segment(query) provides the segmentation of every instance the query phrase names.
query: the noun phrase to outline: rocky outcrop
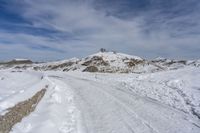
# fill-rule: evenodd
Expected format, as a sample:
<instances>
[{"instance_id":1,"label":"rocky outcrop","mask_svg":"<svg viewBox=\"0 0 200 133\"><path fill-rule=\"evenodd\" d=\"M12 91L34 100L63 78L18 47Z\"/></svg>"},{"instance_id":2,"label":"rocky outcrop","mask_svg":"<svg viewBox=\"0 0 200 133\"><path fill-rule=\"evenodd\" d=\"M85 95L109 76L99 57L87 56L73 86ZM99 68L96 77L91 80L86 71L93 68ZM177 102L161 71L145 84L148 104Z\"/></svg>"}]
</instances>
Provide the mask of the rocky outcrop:
<instances>
[{"instance_id":1,"label":"rocky outcrop","mask_svg":"<svg viewBox=\"0 0 200 133\"><path fill-rule=\"evenodd\" d=\"M98 72L98 68L94 66L90 66L86 67L83 71L84 72Z\"/></svg>"}]
</instances>

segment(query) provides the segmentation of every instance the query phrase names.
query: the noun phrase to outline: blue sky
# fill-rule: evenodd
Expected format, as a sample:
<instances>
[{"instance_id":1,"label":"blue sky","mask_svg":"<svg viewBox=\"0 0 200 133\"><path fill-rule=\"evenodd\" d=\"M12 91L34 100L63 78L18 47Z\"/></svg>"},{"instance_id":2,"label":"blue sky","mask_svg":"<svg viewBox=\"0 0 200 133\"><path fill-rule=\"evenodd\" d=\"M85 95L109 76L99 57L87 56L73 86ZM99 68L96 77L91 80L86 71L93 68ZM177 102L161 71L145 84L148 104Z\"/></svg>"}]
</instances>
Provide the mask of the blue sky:
<instances>
[{"instance_id":1,"label":"blue sky","mask_svg":"<svg viewBox=\"0 0 200 133\"><path fill-rule=\"evenodd\" d=\"M109 50L113 50L143 57L144 58L154 58L159 56L168 58L191 59L200 59L200 1L198 0L19 0L0 0L0 60L7 60L15 58L28 58L37 61L57 60L74 57L83 57L96 52L102 47Z\"/></svg>"}]
</instances>

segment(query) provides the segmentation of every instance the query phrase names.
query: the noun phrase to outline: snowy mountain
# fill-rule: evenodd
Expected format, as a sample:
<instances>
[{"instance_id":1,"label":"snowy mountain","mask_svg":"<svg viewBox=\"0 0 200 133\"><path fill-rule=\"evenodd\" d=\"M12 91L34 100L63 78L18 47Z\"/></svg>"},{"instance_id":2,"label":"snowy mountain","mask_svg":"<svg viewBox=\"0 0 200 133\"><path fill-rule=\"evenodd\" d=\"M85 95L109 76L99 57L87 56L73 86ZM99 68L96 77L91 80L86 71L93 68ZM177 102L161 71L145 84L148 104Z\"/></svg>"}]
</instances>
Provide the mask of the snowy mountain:
<instances>
[{"instance_id":1,"label":"snowy mountain","mask_svg":"<svg viewBox=\"0 0 200 133\"><path fill-rule=\"evenodd\" d=\"M13 67L20 68L22 68L19 66L30 65L34 63L30 60L28 59L13 59L13 60L6 62L0 62L0 69L13 68Z\"/></svg>"},{"instance_id":2,"label":"snowy mountain","mask_svg":"<svg viewBox=\"0 0 200 133\"><path fill-rule=\"evenodd\" d=\"M121 53L107 52L101 52L97 53L81 59L72 59L58 62L54 62L41 64L37 64L37 65L33 67L33 69L38 70L49 70L74 71L93 72L112 73L124 73L135 72L139 73L148 71L148 69L152 69L150 70L155 71L159 68L154 66L148 63L148 62L141 58L137 56L133 56Z\"/></svg>"},{"instance_id":3,"label":"snowy mountain","mask_svg":"<svg viewBox=\"0 0 200 133\"><path fill-rule=\"evenodd\" d=\"M200 67L200 60L177 60L162 58L157 58L155 59L150 61L150 62L155 64L159 66L170 70L175 69L184 68L182 67L189 66Z\"/></svg>"},{"instance_id":4,"label":"snowy mountain","mask_svg":"<svg viewBox=\"0 0 200 133\"><path fill-rule=\"evenodd\" d=\"M6 62L2 62L1 64L14 64L12 65L17 64L29 64L34 63L32 61L28 59L23 59L18 58L14 59L10 61Z\"/></svg>"},{"instance_id":5,"label":"snowy mountain","mask_svg":"<svg viewBox=\"0 0 200 133\"><path fill-rule=\"evenodd\" d=\"M76 71L91 72L112 73L149 73L167 70L171 70L183 68L188 66L199 67L200 67L200 60L174 60L162 58L157 58L153 60L149 60L143 59L137 56L134 56L121 53L111 52L98 52L98 53L90 55L87 57L81 59L75 58L53 62L41 63L33 63L29 60L14 60L3 65L0 65L0 68L4 68L29 69L37 70L52 71L50 70L57 71Z\"/></svg>"},{"instance_id":6,"label":"snowy mountain","mask_svg":"<svg viewBox=\"0 0 200 133\"><path fill-rule=\"evenodd\" d=\"M142 58L135 56L128 55L120 53L106 52L100 52L89 56L85 58L80 61L81 65L87 67L82 71L95 72L102 72L111 73L118 72L125 73L130 71L133 70L136 65L141 64L145 61ZM90 69L88 69L92 67L97 69L95 70L97 71L93 71Z\"/></svg>"}]
</instances>

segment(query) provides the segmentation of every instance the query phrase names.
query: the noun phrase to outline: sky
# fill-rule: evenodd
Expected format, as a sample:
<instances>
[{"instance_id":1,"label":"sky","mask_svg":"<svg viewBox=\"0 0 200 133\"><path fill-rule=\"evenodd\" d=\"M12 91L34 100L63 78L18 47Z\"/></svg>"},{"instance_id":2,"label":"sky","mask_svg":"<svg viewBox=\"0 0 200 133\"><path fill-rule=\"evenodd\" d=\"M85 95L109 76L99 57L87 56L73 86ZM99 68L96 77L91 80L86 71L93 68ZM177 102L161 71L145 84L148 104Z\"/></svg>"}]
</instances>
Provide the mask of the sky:
<instances>
[{"instance_id":1,"label":"sky","mask_svg":"<svg viewBox=\"0 0 200 133\"><path fill-rule=\"evenodd\" d=\"M200 59L200 0L0 0L0 61L9 60L16 58L24 58L31 59L35 61L48 61L65 59L75 57L79 58L98 52L101 47L111 51L115 51L139 56L143 58L151 59L158 57L162 57L178 59Z\"/></svg>"}]
</instances>

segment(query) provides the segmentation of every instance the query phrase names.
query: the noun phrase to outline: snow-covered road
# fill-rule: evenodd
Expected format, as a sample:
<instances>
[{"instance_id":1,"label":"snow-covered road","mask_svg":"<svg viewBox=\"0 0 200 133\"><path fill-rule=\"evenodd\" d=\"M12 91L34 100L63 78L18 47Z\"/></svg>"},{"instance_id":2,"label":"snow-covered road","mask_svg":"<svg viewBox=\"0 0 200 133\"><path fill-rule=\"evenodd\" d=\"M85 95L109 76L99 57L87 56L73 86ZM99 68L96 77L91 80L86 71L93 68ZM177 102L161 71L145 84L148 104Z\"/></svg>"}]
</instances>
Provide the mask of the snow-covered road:
<instances>
[{"instance_id":1,"label":"snow-covered road","mask_svg":"<svg viewBox=\"0 0 200 133\"><path fill-rule=\"evenodd\" d=\"M82 115L82 125L84 129L80 132L93 133L173 133L177 132L186 133L199 133L200 129L195 123L194 121L188 121L187 118L191 119L190 117L183 113L167 106L160 104L160 103L150 99L141 97L135 94L124 91L124 89L119 86L112 87L112 85L104 84L84 79L75 78L68 76L61 80L73 88L76 96L76 102L80 111Z\"/></svg>"},{"instance_id":2,"label":"snow-covered road","mask_svg":"<svg viewBox=\"0 0 200 133\"><path fill-rule=\"evenodd\" d=\"M38 89L47 84L49 85L49 89L40 103L35 112L34 112L29 116L23 119L21 123L17 124L13 129L12 133L42 133L46 132L53 133L200 133L200 123L199 119L190 114L183 112L156 100L151 98L139 95L133 91L129 91L123 84L119 84L115 81L107 80L105 75L97 78L105 80L98 80L91 76L86 75L80 75L84 73L75 73L49 72L41 73L38 72L34 73L26 73L31 77L24 77L36 81L37 77L41 82L33 86ZM27 97L31 95L28 88L22 93L20 93L20 97L24 95ZM7 75L7 77L12 77L11 75ZM15 86L11 86L12 90ZM26 88L27 84L25 84Z\"/></svg>"}]
</instances>

